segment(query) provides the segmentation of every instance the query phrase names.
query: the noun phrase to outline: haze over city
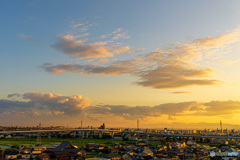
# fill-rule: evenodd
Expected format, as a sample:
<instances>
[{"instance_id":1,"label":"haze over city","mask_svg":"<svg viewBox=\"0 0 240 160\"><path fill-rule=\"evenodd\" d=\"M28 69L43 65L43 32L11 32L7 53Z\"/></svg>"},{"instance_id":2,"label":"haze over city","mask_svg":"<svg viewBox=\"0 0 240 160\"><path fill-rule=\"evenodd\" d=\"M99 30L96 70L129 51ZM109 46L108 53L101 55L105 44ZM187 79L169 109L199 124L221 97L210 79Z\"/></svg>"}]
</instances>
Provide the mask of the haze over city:
<instances>
[{"instance_id":1,"label":"haze over city","mask_svg":"<svg viewBox=\"0 0 240 160\"><path fill-rule=\"evenodd\" d=\"M129 1L125 0L117 1L55 1L5 1L0 4L1 15L0 66L0 126L36 126L41 122L43 126L57 125L78 127L83 120L83 126L100 126L103 122L108 127L135 127L138 119L142 128L219 128L219 121L223 121L223 128L240 128L239 118L240 112L240 76L239 72L240 66L240 1L235 0L231 1L214 0L210 1L145 1L141 0Z\"/></svg>"}]
</instances>

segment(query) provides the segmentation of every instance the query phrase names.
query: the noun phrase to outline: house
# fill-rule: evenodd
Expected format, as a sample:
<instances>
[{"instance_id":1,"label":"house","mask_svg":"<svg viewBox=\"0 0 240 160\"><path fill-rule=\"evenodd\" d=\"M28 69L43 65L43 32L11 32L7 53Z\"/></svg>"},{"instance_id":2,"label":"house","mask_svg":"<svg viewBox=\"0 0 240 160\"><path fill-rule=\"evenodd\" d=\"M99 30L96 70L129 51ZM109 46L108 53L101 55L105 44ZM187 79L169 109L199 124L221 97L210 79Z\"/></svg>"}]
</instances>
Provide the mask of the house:
<instances>
[{"instance_id":1,"label":"house","mask_svg":"<svg viewBox=\"0 0 240 160\"><path fill-rule=\"evenodd\" d=\"M196 158L196 155L193 153L185 153L185 157L186 159L189 158Z\"/></svg>"},{"instance_id":2,"label":"house","mask_svg":"<svg viewBox=\"0 0 240 160\"><path fill-rule=\"evenodd\" d=\"M80 149L76 148L75 146L70 143L72 142L64 141L60 144L60 145L52 150L53 157L54 157L58 159L63 158L74 157L82 155L82 151L81 153Z\"/></svg>"},{"instance_id":3,"label":"house","mask_svg":"<svg viewBox=\"0 0 240 160\"><path fill-rule=\"evenodd\" d=\"M87 152L83 150L80 150L78 153L78 155L82 157L82 156L86 156L87 154Z\"/></svg>"},{"instance_id":4,"label":"house","mask_svg":"<svg viewBox=\"0 0 240 160\"><path fill-rule=\"evenodd\" d=\"M111 146L114 148L121 148L122 146L122 144L120 143L115 143Z\"/></svg>"},{"instance_id":5,"label":"house","mask_svg":"<svg viewBox=\"0 0 240 160\"><path fill-rule=\"evenodd\" d=\"M40 160L51 160L51 158L49 154L44 154L46 153L39 155L38 155L37 159Z\"/></svg>"},{"instance_id":6,"label":"house","mask_svg":"<svg viewBox=\"0 0 240 160\"><path fill-rule=\"evenodd\" d=\"M111 160L120 160L121 159L121 155L117 154L109 154L112 156Z\"/></svg>"},{"instance_id":7,"label":"house","mask_svg":"<svg viewBox=\"0 0 240 160\"><path fill-rule=\"evenodd\" d=\"M110 151L112 153L119 153L120 150L115 148L111 148Z\"/></svg>"},{"instance_id":8,"label":"house","mask_svg":"<svg viewBox=\"0 0 240 160\"><path fill-rule=\"evenodd\" d=\"M101 144L96 147L99 152L103 150L105 146L106 147L108 146L105 144Z\"/></svg>"},{"instance_id":9,"label":"house","mask_svg":"<svg viewBox=\"0 0 240 160\"><path fill-rule=\"evenodd\" d=\"M93 143L88 143L85 147L85 149L88 151L92 151L93 153L96 149L97 151L97 144Z\"/></svg>"},{"instance_id":10,"label":"house","mask_svg":"<svg viewBox=\"0 0 240 160\"><path fill-rule=\"evenodd\" d=\"M30 159L31 155L27 153L22 153L21 156L22 159Z\"/></svg>"},{"instance_id":11,"label":"house","mask_svg":"<svg viewBox=\"0 0 240 160\"><path fill-rule=\"evenodd\" d=\"M4 155L5 159L16 159L20 156L22 155L18 153L20 152L17 150L10 150L6 149L4 152L5 157Z\"/></svg>"},{"instance_id":12,"label":"house","mask_svg":"<svg viewBox=\"0 0 240 160\"><path fill-rule=\"evenodd\" d=\"M141 153L143 157L146 156L151 156L152 157L153 156L153 152L148 148L143 148L145 149L139 152Z\"/></svg>"}]
</instances>

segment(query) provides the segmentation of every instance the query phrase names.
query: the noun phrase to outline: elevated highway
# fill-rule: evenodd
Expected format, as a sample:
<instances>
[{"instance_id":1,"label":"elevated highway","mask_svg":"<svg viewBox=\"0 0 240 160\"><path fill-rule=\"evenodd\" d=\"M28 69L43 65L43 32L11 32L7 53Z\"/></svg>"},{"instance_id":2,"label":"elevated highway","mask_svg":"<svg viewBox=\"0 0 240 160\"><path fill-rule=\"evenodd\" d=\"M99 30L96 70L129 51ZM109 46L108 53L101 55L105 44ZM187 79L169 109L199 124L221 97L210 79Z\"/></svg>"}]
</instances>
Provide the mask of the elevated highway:
<instances>
[{"instance_id":1,"label":"elevated highway","mask_svg":"<svg viewBox=\"0 0 240 160\"><path fill-rule=\"evenodd\" d=\"M135 131L131 131L123 130L125 131L117 130L99 129L61 129L57 130L35 130L17 131L0 131L0 135L4 135L19 134L23 135L26 134L43 133L47 134L56 133L64 134L65 133L69 133L69 132L73 133L74 137L77 135L79 136L88 138L91 132L91 134L97 135L101 138L103 134L107 134L111 135L112 138L114 138L114 133L117 133L122 135L125 134L135 135L139 136L143 136L150 137L148 136L163 137L171 137L194 138L208 138L213 139L211 138L224 139L240 139L240 136L229 136L211 135L192 135L174 134L164 134L155 132Z\"/></svg>"}]
</instances>

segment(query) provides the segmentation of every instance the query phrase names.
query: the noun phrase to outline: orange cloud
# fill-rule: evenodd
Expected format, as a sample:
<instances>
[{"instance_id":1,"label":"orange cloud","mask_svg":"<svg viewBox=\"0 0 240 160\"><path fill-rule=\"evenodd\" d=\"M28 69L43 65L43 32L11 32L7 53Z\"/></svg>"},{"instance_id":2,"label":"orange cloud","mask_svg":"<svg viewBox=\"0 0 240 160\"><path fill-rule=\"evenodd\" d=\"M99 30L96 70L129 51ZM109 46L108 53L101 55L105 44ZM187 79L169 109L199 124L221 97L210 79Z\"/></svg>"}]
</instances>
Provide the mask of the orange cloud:
<instances>
[{"instance_id":1,"label":"orange cloud","mask_svg":"<svg viewBox=\"0 0 240 160\"><path fill-rule=\"evenodd\" d=\"M58 38L58 42L56 44L52 45L52 47L58 50L59 50L65 54L69 55L71 57L78 57L82 59L90 59L88 58L95 59L100 58L113 57L114 54L127 53L130 49L130 47L128 46L117 46L113 45L107 46L108 42L101 42L87 43L81 40L74 40L74 36L68 35Z\"/></svg>"},{"instance_id":2,"label":"orange cloud","mask_svg":"<svg viewBox=\"0 0 240 160\"><path fill-rule=\"evenodd\" d=\"M189 93L191 92L178 91L174 92L171 93L175 94L182 94Z\"/></svg>"},{"instance_id":3,"label":"orange cloud","mask_svg":"<svg viewBox=\"0 0 240 160\"><path fill-rule=\"evenodd\" d=\"M212 116L212 117L219 116L231 116L240 113L240 102L238 101L212 101L207 103L199 102L187 102L173 103L169 103L157 105L153 107L147 106L137 106L133 107L124 105L105 105L93 106L86 108L85 113L89 115L98 115L98 117L104 116L109 114L113 116L123 117L125 119L133 120L140 119L144 119L154 117L161 117L165 115L168 115L172 121L174 117L195 116Z\"/></svg>"},{"instance_id":4,"label":"orange cloud","mask_svg":"<svg viewBox=\"0 0 240 160\"><path fill-rule=\"evenodd\" d=\"M206 58L210 61L211 59L211 54L217 54L229 49L230 45L239 41L240 34L239 30L235 30L215 37L198 38L187 43L178 43L162 50L157 50L157 51L148 53L137 58L131 59L124 61L113 62L111 65L85 64L75 64L43 65L42 68L51 73L55 73L59 74L64 73L75 73L88 75L112 75L129 74L138 78L138 82L134 83L144 87L149 87L157 89L167 89L187 87L190 86L215 85L222 81L209 77L214 71L214 69L209 67L200 65L202 61ZM130 48L129 46L105 46L106 42L98 42L85 44L83 41L74 41L71 36L65 36L53 47L63 50L63 52L72 56L79 56L83 58L104 58L111 57L116 54L129 52Z\"/></svg>"},{"instance_id":5,"label":"orange cloud","mask_svg":"<svg viewBox=\"0 0 240 160\"><path fill-rule=\"evenodd\" d=\"M39 92L29 92L22 95L23 101L0 99L0 114L1 120L6 119L14 117L14 118L19 117L19 119L26 118L26 117L30 120L39 117L49 120L56 117L60 118L67 117L78 116L82 115L80 117L94 120L95 122L107 117L112 120L113 123L116 119L120 119L128 121L134 121L138 119L143 119L147 121L149 119L153 119L164 118L171 121L176 121L181 118L189 118L194 117L197 119L206 118L207 120L223 116L227 118L239 115L240 111L240 101L220 101L202 102L198 102L194 101L190 102L168 103L156 105L152 107L150 106L138 106L116 105L105 105L91 106L91 100L80 95L69 96L65 96L60 94ZM17 94L9 94L10 97Z\"/></svg>"},{"instance_id":6,"label":"orange cloud","mask_svg":"<svg viewBox=\"0 0 240 160\"><path fill-rule=\"evenodd\" d=\"M68 64L62 64L53 66L48 64L46 64L41 67L43 68L49 72L51 73L60 74L68 72L73 72L81 74L92 75L107 75L105 74L113 75L117 75L121 74L128 73L133 69L127 66L117 65L108 66L106 67L102 65L84 65L76 64L72 65Z\"/></svg>"},{"instance_id":7,"label":"orange cloud","mask_svg":"<svg viewBox=\"0 0 240 160\"><path fill-rule=\"evenodd\" d=\"M109 52L105 47L102 47L96 44L86 44L82 41L81 40L75 41L72 36L68 35L58 39L58 42L51 47L55 48L72 57L89 58L100 58L111 57L114 55L110 53ZM99 42L98 44L100 44Z\"/></svg>"},{"instance_id":8,"label":"orange cloud","mask_svg":"<svg viewBox=\"0 0 240 160\"><path fill-rule=\"evenodd\" d=\"M45 115L45 113L51 114L55 114L72 115L80 114L86 108L90 105L92 101L88 98L85 98L80 95L68 96L64 96L60 94L51 93L37 92L29 92L22 95L21 95L25 101L7 100L0 100L0 113L4 114L9 113L9 114L22 113L32 115L41 115L41 114ZM9 94L8 97L17 96L15 95L20 96L20 94Z\"/></svg>"}]
</instances>

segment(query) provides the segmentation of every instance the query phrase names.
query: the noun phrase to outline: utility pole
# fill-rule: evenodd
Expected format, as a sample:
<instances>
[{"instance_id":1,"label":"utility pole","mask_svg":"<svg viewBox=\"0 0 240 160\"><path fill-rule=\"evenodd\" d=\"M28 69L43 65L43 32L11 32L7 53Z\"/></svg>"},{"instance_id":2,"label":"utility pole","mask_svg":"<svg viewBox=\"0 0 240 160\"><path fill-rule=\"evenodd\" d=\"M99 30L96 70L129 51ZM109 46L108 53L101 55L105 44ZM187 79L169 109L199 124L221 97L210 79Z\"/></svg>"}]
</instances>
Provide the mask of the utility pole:
<instances>
[{"instance_id":1,"label":"utility pole","mask_svg":"<svg viewBox=\"0 0 240 160\"><path fill-rule=\"evenodd\" d=\"M137 130L139 130L139 118L137 121Z\"/></svg>"},{"instance_id":2,"label":"utility pole","mask_svg":"<svg viewBox=\"0 0 240 160\"><path fill-rule=\"evenodd\" d=\"M39 131L37 135L37 145L41 146L41 131L40 133L41 127L41 123L40 121L38 129Z\"/></svg>"},{"instance_id":3,"label":"utility pole","mask_svg":"<svg viewBox=\"0 0 240 160\"><path fill-rule=\"evenodd\" d=\"M220 123L221 133L223 133L222 126L222 121L220 119Z\"/></svg>"}]
</instances>

